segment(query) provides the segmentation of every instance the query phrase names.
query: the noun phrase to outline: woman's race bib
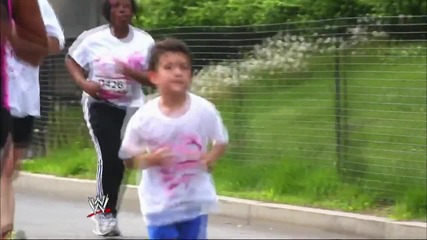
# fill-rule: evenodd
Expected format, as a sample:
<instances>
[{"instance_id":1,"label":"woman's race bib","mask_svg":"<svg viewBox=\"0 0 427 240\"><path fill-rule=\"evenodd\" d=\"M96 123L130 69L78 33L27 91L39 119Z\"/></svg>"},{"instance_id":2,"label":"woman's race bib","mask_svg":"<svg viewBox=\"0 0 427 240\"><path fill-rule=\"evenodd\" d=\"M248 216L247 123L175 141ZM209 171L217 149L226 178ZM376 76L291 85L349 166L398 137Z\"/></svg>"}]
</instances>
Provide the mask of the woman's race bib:
<instances>
[{"instance_id":1,"label":"woman's race bib","mask_svg":"<svg viewBox=\"0 0 427 240\"><path fill-rule=\"evenodd\" d=\"M121 78L110 78L112 77L107 78L103 77L105 78L99 78L98 81L101 85L102 92L101 93L101 97L105 99L113 99L122 98L128 95L129 90L128 81L128 80Z\"/></svg>"},{"instance_id":2,"label":"woman's race bib","mask_svg":"<svg viewBox=\"0 0 427 240\"><path fill-rule=\"evenodd\" d=\"M99 79L99 83L101 84L103 90L105 91L114 93L119 94L127 94L128 90L127 84L127 80L126 79L114 78L106 78L102 79Z\"/></svg>"},{"instance_id":3,"label":"woman's race bib","mask_svg":"<svg viewBox=\"0 0 427 240\"><path fill-rule=\"evenodd\" d=\"M130 90L130 86L128 80L124 78L124 76L117 71L117 67L113 60L107 60L103 59L105 60L96 61L93 66L94 68L95 81L97 81L101 86L102 91L100 96L105 99L113 99L122 98L128 95Z\"/></svg>"}]
</instances>

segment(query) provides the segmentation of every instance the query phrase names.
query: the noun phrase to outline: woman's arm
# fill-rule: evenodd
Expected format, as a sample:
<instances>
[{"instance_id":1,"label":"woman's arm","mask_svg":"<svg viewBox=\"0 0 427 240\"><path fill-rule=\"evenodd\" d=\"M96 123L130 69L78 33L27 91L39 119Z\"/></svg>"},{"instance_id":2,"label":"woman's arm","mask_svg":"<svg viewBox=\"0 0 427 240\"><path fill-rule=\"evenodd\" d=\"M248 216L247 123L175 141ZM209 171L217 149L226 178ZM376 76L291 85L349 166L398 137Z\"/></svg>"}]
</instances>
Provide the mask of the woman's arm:
<instances>
[{"instance_id":1,"label":"woman's arm","mask_svg":"<svg viewBox=\"0 0 427 240\"><path fill-rule=\"evenodd\" d=\"M122 61L116 59L116 63L121 69L122 74L127 77L132 79L144 86L149 86L147 87L155 88L155 85L151 82L149 77L148 75L148 71L142 69L142 67L140 68L130 66L126 63ZM147 45L149 45L148 50L149 55L151 55L150 52L155 43L154 39L151 39L151 42ZM143 66L148 64L148 62L149 56L144 60L143 61L145 62L139 63L143 65ZM146 42L146 39L142 40Z\"/></svg>"},{"instance_id":2,"label":"woman's arm","mask_svg":"<svg viewBox=\"0 0 427 240\"><path fill-rule=\"evenodd\" d=\"M73 59L68 55L67 54L65 61L65 65L68 71L72 77L75 83L85 92L95 99L99 99L99 93L101 89L100 85L92 81L87 81L85 77L84 76L84 71L82 67Z\"/></svg>"},{"instance_id":3,"label":"woman's arm","mask_svg":"<svg viewBox=\"0 0 427 240\"><path fill-rule=\"evenodd\" d=\"M65 59L65 65L68 71L76 84L82 89L83 89L85 81L86 83L86 79L84 76L84 71L82 67L79 64L78 65L74 59L72 59L68 54Z\"/></svg>"},{"instance_id":4,"label":"woman's arm","mask_svg":"<svg viewBox=\"0 0 427 240\"><path fill-rule=\"evenodd\" d=\"M49 36L48 39L48 54L51 55L59 53L62 49L62 48L58 39L59 38Z\"/></svg>"},{"instance_id":5,"label":"woman's arm","mask_svg":"<svg viewBox=\"0 0 427 240\"><path fill-rule=\"evenodd\" d=\"M12 13L14 17L14 23L11 27L12 29L8 38L17 57L37 67L48 53L48 40L46 31L37 0L14 0L13 3Z\"/></svg>"},{"instance_id":6,"label":"woman's arm","mask_svg":"<svg viewBox=\"0 0 427 240\"><path fill-rule=\"evenodd\" d=\"M7 11L4 5L2 3L0 6L0 27L0 40L1 42L5 41L7 35L8 37L10 30L10 25L8 21L8 16Z\"/></svg>"},{"instance_id":7,"label":"woman's arm","mask_svg":"<svg viewBox=\"0 0 427 240\"><path fill-rule=\"evenodd\" d=\"M155 86L150 80L146 71L143 71L135 69L125 66L123 66L123 73L125 76L130 78L138 82L142 85L150 87L155 87Z\"/></svg>"}]
</instances>

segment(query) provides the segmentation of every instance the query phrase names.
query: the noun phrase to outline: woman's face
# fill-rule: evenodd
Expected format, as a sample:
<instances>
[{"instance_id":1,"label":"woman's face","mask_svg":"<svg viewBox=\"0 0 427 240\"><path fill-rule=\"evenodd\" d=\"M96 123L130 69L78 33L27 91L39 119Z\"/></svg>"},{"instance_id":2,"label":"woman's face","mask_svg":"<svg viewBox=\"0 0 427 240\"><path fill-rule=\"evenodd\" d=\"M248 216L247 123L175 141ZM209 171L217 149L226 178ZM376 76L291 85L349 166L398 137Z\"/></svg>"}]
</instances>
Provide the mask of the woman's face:
<instances>
[{"instance_id":1,"label":"woman's face","mask_svg":"<svg viewBox=\"0 0 427 240\"><path fill-rule=\"evenodd\" d=\"M130 24L132 20L133 15L132 6L131 0L110 0L111 6L110 19L112 24L121 26Z\"/></svg>"}]
</instances>

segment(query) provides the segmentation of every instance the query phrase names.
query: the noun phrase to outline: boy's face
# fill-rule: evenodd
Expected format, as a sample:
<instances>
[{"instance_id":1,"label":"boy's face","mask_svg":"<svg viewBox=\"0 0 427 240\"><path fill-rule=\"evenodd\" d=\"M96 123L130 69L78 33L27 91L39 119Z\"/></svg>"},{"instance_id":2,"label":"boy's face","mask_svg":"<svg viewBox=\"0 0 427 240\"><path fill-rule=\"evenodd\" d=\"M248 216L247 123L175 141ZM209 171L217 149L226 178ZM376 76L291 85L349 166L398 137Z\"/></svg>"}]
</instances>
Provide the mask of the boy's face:
<instances>
[{"instance_id":1,"label":"boy's face","mask_svg":"<svg viewBox=\"0 0 427 240\"><path fill-rule=\"evenodd\" d=\"M179 93L187 92L190 86L192 76L191 65L187 56L181 53L170 52L166 52L160 56L157 68L157 70L151 74L151 80L162 92Z\"/></svg>"}]
</instances>

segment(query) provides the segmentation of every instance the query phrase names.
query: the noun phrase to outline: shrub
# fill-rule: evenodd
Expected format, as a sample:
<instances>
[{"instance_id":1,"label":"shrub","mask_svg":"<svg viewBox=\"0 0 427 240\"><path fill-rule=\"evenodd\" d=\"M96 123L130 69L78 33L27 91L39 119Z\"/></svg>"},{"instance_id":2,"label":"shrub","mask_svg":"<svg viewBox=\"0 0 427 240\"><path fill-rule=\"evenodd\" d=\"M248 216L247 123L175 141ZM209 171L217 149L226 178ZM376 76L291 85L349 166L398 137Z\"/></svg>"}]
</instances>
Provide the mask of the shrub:
<instances>
[{"instance_id":1,"label":"shrub","mask_svg":"<svg viewBox=\"0 0 427 240\"><path fill-rule=\"evenodd\" d=\"M203 68L195 74L195 80L192 87L194 92L209 97L227 93L227 88L237 87L250 81L256 79L261 75L264 77L274 77L278 72L293 73L308 71L308 59L315 54L322 54L335 52L337 47L343 49L350 48L362 43L376 39L387 37L386 33L376 29L382 23L374 18L364 17L359 19L356 26L347 28L347 37L337 37L333 35L313 33L307 36L298 36L280 32L275 36L267 39L261 44L255 45L251 51L245 53L246 57L244 59L235 61L224 61L220 63L212 64ZM324 29L332 28L332 26L326 25Z\"/></svg>"}]
</instances>

